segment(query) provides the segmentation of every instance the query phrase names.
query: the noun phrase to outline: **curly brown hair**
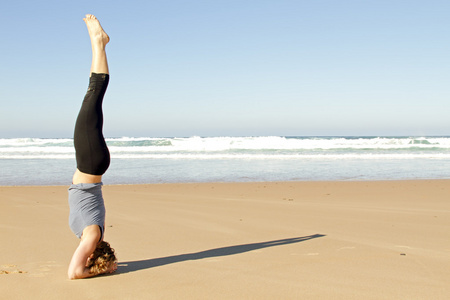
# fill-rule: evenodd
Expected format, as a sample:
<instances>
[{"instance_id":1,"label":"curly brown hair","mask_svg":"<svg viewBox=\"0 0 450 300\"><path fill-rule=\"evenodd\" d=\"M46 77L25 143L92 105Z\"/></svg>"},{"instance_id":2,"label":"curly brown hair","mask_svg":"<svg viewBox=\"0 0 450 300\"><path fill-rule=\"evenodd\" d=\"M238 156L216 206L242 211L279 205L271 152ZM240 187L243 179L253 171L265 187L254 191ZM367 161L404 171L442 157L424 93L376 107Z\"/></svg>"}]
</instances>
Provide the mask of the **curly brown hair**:
<instances>
[{"instance_id":1,"label":"curly brown hair","mask_svg":"<svg viewBox=\"0 0 450 300\"><path fill-rule=\"evenodd\" d=\"M117 262L117 259L115 253L115 249L111 248L109 243L105 241L101 241L97 246L93 254L93 256L89 261L87 266L90 270L90 274L102 274L106 272L110 269L113 264Z\"/></svg>"}]
</instances>

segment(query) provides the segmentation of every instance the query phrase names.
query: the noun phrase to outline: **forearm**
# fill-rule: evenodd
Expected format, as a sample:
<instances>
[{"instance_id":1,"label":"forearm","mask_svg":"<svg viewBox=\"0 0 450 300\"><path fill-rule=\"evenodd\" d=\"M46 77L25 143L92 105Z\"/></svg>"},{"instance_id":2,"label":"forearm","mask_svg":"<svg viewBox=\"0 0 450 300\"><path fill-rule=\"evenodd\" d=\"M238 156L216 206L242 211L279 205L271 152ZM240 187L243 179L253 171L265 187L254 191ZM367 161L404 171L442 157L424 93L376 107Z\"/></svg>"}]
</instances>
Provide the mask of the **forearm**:
<instances>
[{"instance_id":1,"label":"forearm","mask_svg":"<svg viewBox=\"0 0 450 300\"><path fill-rule=\"evenodd\" d=\"M90 277L97 275L98 274L92 274L87 266L87 262L89 257L95 249L96 243L94 239L89 237L89 233L85 238L81 240L79 245L75 251L69 265L68 271L68 275L69 279L78 279Z\"/></svg>"},{"instance_id":2,"label":"forearm","mask_svg":"<svg viewBox=\"0 0 450 300\"><path fill-rule=\"evenodd\" d=\"M69 279L71 280L76 279L80 279L92 277L100 274L91 273L89 268L85 267L84 269L78 270L74 270L73 272L69 272L68 275Z\"/></svg>"},{"instance_id":3,"label":"forearm","mask_svg":"<svg viewBox=\"0 0 450 300\"><path fill-rule=\"evenodd\" d=\"M74 270L73 272L69 272L68 277L69 275L69 279L80 279L92 277L102 274L106 273L107 272L102 273L98 272L91 272L91 270L90 269L85 267L86 268L82 269Z\"/></svg>"},{"instance_id":4,"label":"forearm","mask_svg":"<svg viewBox=\"0 0 450 300\"><path fill-rule=\"evenodd\" d=\"M80 279L92 277L103 274L115 272L117 268L117 264L118 263L114 262L105 271L101 272L91 271L90 268L84 267L85 268L80 268L77 270L73 270L72 272L69 268L69 273L68 275L69 279L73 280L74 279Z\"/></svg>"}]
</instances>

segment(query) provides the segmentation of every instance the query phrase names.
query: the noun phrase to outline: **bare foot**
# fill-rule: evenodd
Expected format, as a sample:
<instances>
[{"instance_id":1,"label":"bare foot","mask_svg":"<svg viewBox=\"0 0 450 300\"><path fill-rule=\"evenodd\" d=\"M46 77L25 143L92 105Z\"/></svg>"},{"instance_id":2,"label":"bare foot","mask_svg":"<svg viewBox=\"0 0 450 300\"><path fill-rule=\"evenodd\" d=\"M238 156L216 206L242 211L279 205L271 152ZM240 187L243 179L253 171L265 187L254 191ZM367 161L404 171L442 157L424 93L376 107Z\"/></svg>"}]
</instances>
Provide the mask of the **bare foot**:
<instances>
[{"instance_id":1,"label":"bare foot","mask_svg":"<svg viewBox=\"0 0 450 300\"><path fill-rule=\"evenodd\" d=\"M85 18L83 18L87 26L92 45L95 46L100 46L104 48L109 41L110 39L108 35L106 33L101 26L99 21L94 15L88 14L87 14Z\"/></svg>"}]
</instances>

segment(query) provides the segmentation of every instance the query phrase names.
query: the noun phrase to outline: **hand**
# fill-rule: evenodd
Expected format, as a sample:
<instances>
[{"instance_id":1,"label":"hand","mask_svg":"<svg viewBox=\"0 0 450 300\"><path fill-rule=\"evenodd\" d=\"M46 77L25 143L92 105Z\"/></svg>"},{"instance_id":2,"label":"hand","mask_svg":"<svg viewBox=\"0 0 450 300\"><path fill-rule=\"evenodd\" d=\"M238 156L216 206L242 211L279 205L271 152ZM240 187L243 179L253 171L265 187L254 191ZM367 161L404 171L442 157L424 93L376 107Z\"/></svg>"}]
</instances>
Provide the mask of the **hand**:
<instances>
[{"instance_id":1,"label":"hand","mask_svg":"<svg viewBox=\"0 0 450 300\"><path fill-rule=\"evenodd\" d=\"M116 271L118 267L117 262L114 262L107 270L105 273L110 273L110 274L115 272Z\"/></svg>"},{"instance_id":2,"label":"hand","mask_svg":"<svg viewBox=\"0 0 450 300\"><path fill-rule=\"evenodd\" d=\"M92 260L94 256L94 254L91 254L87 259L86 263L86 267L89 267L90 265L91 258Z\"/></svg>"}]
</instances>

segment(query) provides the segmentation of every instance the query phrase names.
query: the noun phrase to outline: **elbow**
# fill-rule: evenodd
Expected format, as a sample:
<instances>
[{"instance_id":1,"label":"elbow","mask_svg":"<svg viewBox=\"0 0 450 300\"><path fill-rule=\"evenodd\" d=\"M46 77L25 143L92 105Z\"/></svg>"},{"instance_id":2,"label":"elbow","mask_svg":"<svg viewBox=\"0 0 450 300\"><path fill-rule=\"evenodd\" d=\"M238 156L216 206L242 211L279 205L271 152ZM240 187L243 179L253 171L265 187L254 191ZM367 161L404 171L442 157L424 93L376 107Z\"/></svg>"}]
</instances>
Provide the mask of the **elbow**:
<instances>
[{"instance_id":1,"label":"elbow","mask_svg":"<svg viewBox=\"0 0 450 300\"><path fill-rule=\"evenodd\" d=\"M78 279L79 278L76 274L72 272L73 273L68 273L68 279L71 280Z\"/></svg>"},{"instance_id":2,"label":"elbow","mask_svg":"<svg viewBox=\"0 0 450 300\"><path fill-rule=\"evenodd\" d=\"M68 279L71 280L79 279L84 278L84 277L82 272L78 272L75 270L69 270L68 273Z\"/></svg>"}]
</instances>

